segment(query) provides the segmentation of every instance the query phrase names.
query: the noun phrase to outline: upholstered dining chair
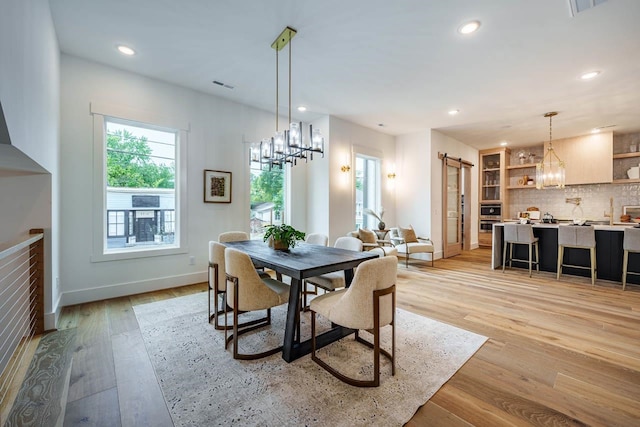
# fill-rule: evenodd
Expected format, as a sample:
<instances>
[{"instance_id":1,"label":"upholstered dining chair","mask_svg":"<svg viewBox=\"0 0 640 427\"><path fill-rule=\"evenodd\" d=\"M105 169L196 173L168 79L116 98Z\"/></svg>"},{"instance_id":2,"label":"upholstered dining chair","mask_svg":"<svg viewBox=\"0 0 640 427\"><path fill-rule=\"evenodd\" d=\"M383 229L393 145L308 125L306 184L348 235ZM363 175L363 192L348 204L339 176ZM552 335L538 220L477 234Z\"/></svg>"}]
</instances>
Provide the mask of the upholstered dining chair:
<instances>
[{"instance_id":1,"label":"upholstered dining chair","mask_svg":"<svg viewBox=\"0 0 640 427\"><path fill-rule=\"evenodd\" d=\"M397 275L397 257L383 257L363 262L357 269L353 281L349 288L321 295L311 301L312 360L340 380L348 384L361 387L377 387L380 383L380 353L391 361L391 373L395 376L395 286ZM334 368L317 356L316 351L316 314L323 316L335 324L348 328L355 329L355 340L373 349L373 380L362 380L350 377ZM387 325L391 325L391 353L381 347L381 328ZM359 336L359 330L369 331L373 336L373 344Z\"/></svg>"},{"instance_id":2,"label":"upholstered dining chair","mask_svg":"<svg viewBox=\"0 0 640 427\"><path fill-rule=\"evenodd\" d=\"M305 241L308 244L327 246L328 244L328 237L326 234L318 233L309 233L311 234L307 234Z\"/></svg>"},{"instance_id":3,"label":"upholstered dining chair","mask_svg":"<svg viewBox=\"0 0 640 427\"><path fill-rule=\"evenodd\" d=\"M336 271L309 278L305 280L304 290L307 284L315 285L317 294L317 288L321 288L327 293L346 286L346 283L343 271ZM362 251L362 241L353 237L343 236L345 237L339 237L334 244L334 247L349 250L358 251ZM303 309L307 309L307 294L303 292Z\"/></svg>"},{"instance_id":4,"label":"upholstered dining chair","mask_svg":"<svg viewBox=\"0 0 640 427\"><path fill-rule=\"evenodd\" d=\"M226 315L229 311L227 303L226 292L225 245L219 242L211 241L209 243L208 288L208 303L209 313L208 320L210 323L213 319L215 329L220 330L224 329L224 325L221 324L219 319L220 315ZM265 272L259 272L260 277L269 278L269 274ZM213 290L213 306L211 296ZM222 295L222 301L219 300ZM223 305L220 307L220 302Z\"/></svg>"},{"instance_id":5,"label":"upholstered dining chair","mask_svg":"<svg viewBox=\"0 0 640 427\"><path fill-rule=\"evenodd\" d=\"M305 243L310 244L324 246L328 246L328 236L324 234L320 233L311 233L306 236ZM306 279L303 283L301 296L303 300L302 301L302 309L304 310L306 307L306 303L307 295L317 295L317 288L315 285L312 292L307 288L307 283Z\"/></svg>"},{"instance_id":6,"label":"upholstered dining chair","mask_svg":"<svg viewBox=\"0 0 640 427\"><path fill-rule=\"evenodd\" d=\"M224 232L218 235L218 242L222 243L240 241L249 240L250 238L248 234L243 231L231 231L227 232Z\"/></svg>"},{"instance_id":7,"label":"upholstered dining chair","mask_svg":"<svg viewBox=\"0 0 640 427\"><path fill-rule=\"evenodd\" d=\"M395 227L390 229L390 239L397 250L398 254L403 254L405 258L405 266L408 267L408 262L411 254L425 253L430 254L432 268L434 265L434 247L433 243L429 238L417 237L413 228L410 226L409 228Z\"/></svg>"},{"instance_id":8,"label":"upholstered dining chair","mask_svg":"<svg viewBox=\"0 0 640 427\"><path fill-rule=\"evenodd\" d=\"M290 289L289 285L271 278L261 278L256 271L249 255L241 251L231 248L226 248L225 253L228 304L233 310L233 334L227 337L227 316L225 316L225 350L233 340L233 355L234 359L252 360L268 356L282 350L282 345L272 349L257 353L250 354L240 353L238 349L238 342L241 335L246 333L271 324L271 308L284 304L288 302ZM241 313L259 310L267 310L266 317L253 321L251 326L240 328L238 317Z\"/></svg>"},{"instance_id":9,"label":"upholstered dining chair","mask_svg":"<svg viewBox=\"0 0 640 427\"><path fill-rule=\"evenodd\" d=\"M250 236L246 232L242 231L231 231L227 232L224 232L220 234L219 233L218 242L223 243L250 240ZM258 271L261 276L268 276L268 272L267 274L261 267ZM277 280L282 280L282 277L280 273L277 273L276 276Z\"/></svg>"}]
</instances>

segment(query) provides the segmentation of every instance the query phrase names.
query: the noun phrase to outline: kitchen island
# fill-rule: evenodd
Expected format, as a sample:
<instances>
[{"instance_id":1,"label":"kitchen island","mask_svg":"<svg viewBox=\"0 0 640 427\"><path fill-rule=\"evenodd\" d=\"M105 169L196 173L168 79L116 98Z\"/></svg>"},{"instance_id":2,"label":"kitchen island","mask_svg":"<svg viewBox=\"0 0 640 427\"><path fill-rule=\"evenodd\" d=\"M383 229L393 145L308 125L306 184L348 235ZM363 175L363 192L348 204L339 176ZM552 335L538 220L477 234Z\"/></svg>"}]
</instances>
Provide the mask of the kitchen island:
<instances>
[{"instance_id":1,"label":"kitchen island","mask_svg":"<svg viewBox=\"0 0 640 427\"><path fill-rule=\"evenodd\" d=\"M633 225L594 225L596 238L596 274L598 279L622 282L623 244L623 237L624 229ZM534 236L539 238L540 271L557 272L558 247L557 238L559 226L565 225L541 223L532 224ZM496 223L493 228L492 269L502 268L503 238L504 223ZM589 267L589 251L575 248L565 248L564 263L581 266ZM629 254L629 272L640 272L640 254L633 253ZM589 277L589 270L564 267L562 273L572 275ZM514 258L527 259L528 254L526 245L514 245ZM627 275L627 283L640 284L640 276ZM528 264L524 262L513 261L513 267L528 269Z\"/></svg>"}]
</instances>

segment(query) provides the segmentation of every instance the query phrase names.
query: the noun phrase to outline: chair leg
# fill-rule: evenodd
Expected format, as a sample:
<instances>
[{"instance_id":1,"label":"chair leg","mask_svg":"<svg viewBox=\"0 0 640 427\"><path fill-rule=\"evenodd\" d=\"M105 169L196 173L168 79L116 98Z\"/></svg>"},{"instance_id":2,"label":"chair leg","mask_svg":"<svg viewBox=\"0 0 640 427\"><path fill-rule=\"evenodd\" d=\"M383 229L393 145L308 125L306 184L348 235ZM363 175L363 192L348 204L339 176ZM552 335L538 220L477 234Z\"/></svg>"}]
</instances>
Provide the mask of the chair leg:
<instances>
[{"instance_id":1,"label":"chair leg","mask_svg":"<svg viewBox=\"0 0 640 427\"><path fill-rule=\"evenodd\" d=\"M408 261L410 253L408 248L407 246L407 251L405 255L405 267L408 268Z\"/></svg>"},{"instance_id":2,"label":"chair leg","mask_svg":"<svg viewBox=\"0 0 640 427\"><path fill-rule=\"evenodd\" d=\"M372 343L360 337L358 329L355 332L355 340L374 350L374 374L372 380L359 380L348 377L337 370L330 366L316 355L315 322L315 312L311 309L312 349L311 356L313 361L335 377L350 385L361 387L375 387L379 386L380 380L380 356L381 354L390 360L392 367L392 375L395 375L395 285L386 289L374 291L374 328L371 332L374 337L374 342ZM390 325L392 326L392 346L391 353L380 346L380 337L381 331L380 320L380 298L391 293L393 312Z\"/></svg>"},{"instance_id":3,"label":"chair leg","mask_svg":"<svg viewBox=\"0 0 640 427\"><path fill-rule=\"evenodd\" d=\"M507 248L509 244L509 243L505 241L504 243L503 250L503 254L502 261L503 259L502 265L502 269L503 273L505 272L506 262L506 258Z\"/></svg>"},{"instance_id":4,"label":"chair leg","mask_svg":"<svg viewBox=\"0 0 640 427\"><path fill-rule=\"evenodd\" d=\"M513 266L513 241L509 246L509 268L512 268Z\"/></svg>"},{"instance_id":5,"label":"chair leg","mask_svg":"<svg viewBox=\"0 0 640 427\"><path fill-rule=\"evenodd\" d=\"M590 249L590 257L591 263L590 261L591 267L591 276L592 286L595 286L596 272L596 256L595 247L591 248Z\"/></svg>"},{"instance_id":6,"label":"chair leg","mask_svg":"<svg viewBox=\"0 0 640 427\"><path fill-rule=\"evenodd\" d=\"M626 285L628 267L628 258L629 252L628 250L624 250L623 257L623 267L622 274L623 272L622 279L622 289L624 292Z\"/></svg>"},{"instance_id":7,"label":"chair leg","mask_svg":"<svg viewBox=\"0 0 640 427\"><path fill-rule=\"evenodd\" d=\"M559 280L561 273L562 268L563 258L564 247L561 245L559 245L558 252L557 271L557 280Z\"/></svg>"},{"instance_id":8,"label":"chair leg","mask_svg":"<svg viewBox=\"0 0 640 427\"><path fill-rule=\"evenodd\" d=\"M532 249L533 245L534 244L530 243L528 245L528 251L529 269L529 277L533 276L532 275Z\"/></svg>"},{"instance_id":9,"label":"chair leg","mask_svg":"<svg viewBox=\"0 0 640 427\"><path fill-rule=\"evenodd\" d=\"M537 241L534 245L535 245L536 263L536 269L539 274L540 269L539 268L539 245Z\"/></svg>"}]
</instances>

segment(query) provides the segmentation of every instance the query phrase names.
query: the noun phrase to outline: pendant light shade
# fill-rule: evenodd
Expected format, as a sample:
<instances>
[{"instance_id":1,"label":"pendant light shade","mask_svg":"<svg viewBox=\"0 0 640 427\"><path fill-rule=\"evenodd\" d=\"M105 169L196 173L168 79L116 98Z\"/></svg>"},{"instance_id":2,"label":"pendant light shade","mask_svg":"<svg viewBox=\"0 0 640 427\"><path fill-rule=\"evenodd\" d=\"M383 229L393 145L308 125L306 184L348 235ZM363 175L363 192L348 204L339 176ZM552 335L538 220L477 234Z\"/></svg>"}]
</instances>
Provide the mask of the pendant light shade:
<instances>
[{"instance_id":1,"label":"pendant light shade","mask_svg":"<svg viewBox=\"0 0 640 427\"><path fill-rule=\"evenodd\" d=\"M556 188L561 189L565 187L565 163L558 157L553 148L552 143L552 117L558 114L557 112L549 112L543 116L549 118L549 144L541 162L536 164L536 188L541 189Z\"/></svg>"}]
</instances>

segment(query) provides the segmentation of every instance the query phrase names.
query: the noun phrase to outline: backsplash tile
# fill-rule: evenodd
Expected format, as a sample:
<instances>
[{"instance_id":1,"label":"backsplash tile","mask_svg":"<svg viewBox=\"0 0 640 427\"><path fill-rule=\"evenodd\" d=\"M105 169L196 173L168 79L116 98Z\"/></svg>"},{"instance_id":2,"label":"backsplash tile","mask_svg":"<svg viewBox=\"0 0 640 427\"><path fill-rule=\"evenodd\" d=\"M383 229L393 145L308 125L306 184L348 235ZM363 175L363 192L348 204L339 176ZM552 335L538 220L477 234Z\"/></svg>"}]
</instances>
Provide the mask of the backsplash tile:
<instances>
[{"instance_id":1,"label":"backsplash tile","mask_svg":"<svg viewBox=\"0 0 640 427\"><path fill-rule=\"evenodd\" d=\"M509 212L513 219L518 211L525 211L529 207L538 207L541 213L549 212L557 219L571 219L575 217L601 221L609 219L604 217L604 213L609 211L609 198L613 196L614 214L614 221L618 222L623 211L622 207L626 205L635 206L640 206L640 184L598 184L569 186L562 190L552 189L541 190L531 189L521 189L509 190ZM578 198L582 199L580 207L574 210L576 205L564 202L566 198Z\"/></svg>"}]
</instances>

